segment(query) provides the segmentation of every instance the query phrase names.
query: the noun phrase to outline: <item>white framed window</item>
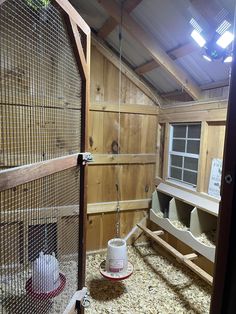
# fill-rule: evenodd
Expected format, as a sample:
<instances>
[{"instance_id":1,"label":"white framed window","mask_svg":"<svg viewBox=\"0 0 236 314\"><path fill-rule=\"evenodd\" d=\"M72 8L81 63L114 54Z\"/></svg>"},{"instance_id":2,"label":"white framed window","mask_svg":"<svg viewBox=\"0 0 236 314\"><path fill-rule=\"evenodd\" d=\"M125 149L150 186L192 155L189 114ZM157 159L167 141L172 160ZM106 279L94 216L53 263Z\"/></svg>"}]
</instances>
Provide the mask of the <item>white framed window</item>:
<instances>
[{"instance_id":1,"label":"white framed window","mask_svg":"<svg viewBox=\"0 0 236 314\"><path fill-rule=\"evenodd\" d=\"M201 129L201 123L178 123L170 125L170 137L169 148L168 171L168 177L175 180L191 185L195 187L197 184L198 164L199 160L200 143Z\"/></svg>"}]
</instances>

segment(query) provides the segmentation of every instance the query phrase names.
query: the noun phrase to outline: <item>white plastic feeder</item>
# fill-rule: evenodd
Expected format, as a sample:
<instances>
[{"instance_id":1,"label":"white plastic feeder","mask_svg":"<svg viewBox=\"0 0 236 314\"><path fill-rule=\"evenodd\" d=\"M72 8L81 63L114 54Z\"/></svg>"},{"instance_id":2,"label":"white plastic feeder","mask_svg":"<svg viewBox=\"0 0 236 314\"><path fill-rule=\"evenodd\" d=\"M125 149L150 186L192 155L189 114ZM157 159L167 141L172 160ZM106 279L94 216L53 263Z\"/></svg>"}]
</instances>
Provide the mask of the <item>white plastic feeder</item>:
<instances>
[{"instance_id":1,"label":"white plastic feeder","mask_svg":"<svg viewBox=\"0 0 236 314\"><path fill-rule=\"evenodd\" d=\"M105 277L112 280L120 280L128 278L132 273L133 271L133 266L132 264L128 262L127 250L126 241L123 239L119 238L115 238L108 241L107 254L107 256L106 261L102 262L100 266L100 273Z\"/></svg>"},{"instance_id":2,"label":"white plastic feeder","mask_svg":"<svg viewBox=\"0 0 236 314\"><path fill-rule=\"evenodd\" d=\"M126 241L122 239L118 238L115 238L108 241L107 253L106 264L106 270L109 272L119 272L126 271L127 267L128 258L127 257L127 250Z\"/></svg>"},{"instance_id":3,"label":"white plastic feeder","mask_svg":"<svg viewBox=\"0 0 236 314\"><path fill-rule=\"evenodd\" d=\"M52 298L61 293L64 288L66 283L66 279L64 275L59 272L59 264L56 258L55 259L55 254L51 255L44 254L43 252L40 252L39 256L33 263L33 267L32 278L29 279L26 284L26 289L28 293L37 298Z\"/></svg>"},{"instance_id":4,"label":"white plastic feeder","mask_svg":"<svg viewBox=\"0 0 236 314\"><path fill-rule=\"evenodd\" d=\"M58 288L60 284L59 269L59 265L57 259L55 258L55 254L51 255L46 255L45 256L43 252L40 252L40 254L38 258L34 261L33 266L32 285L32 289L37 293L47 293L52 291Z\"/></svg>"}]
</instances>

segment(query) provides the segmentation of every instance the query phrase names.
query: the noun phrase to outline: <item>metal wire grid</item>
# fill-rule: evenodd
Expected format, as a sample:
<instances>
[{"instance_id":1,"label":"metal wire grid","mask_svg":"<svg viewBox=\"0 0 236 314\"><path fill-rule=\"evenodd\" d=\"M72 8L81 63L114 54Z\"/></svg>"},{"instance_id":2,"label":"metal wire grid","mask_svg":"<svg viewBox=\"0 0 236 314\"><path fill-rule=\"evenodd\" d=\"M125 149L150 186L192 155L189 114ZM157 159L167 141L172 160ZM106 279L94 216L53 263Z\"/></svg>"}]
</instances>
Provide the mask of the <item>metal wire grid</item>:
<instances>
[{"instance_id":1,"label":"metal wire grid","mask_svg":"<svg viewBox=\"0 0 236 314\"><path fill-rule=\"evenodd\" d=\"M0 53L1 57L0 98L1 121L0 150L0 166L9 167L36 162L77 152L80 148L80 121L81 99L81 80L72 49L61 14L56 7L50 4L47 8L34 10L30 6L28 0L7 0L2 5L0 11ZM34 0L34 4L42 4L41 0Z\"/></svg>"},{"instance_id":2,"label":"metal wire grid","mask_svg":"<svg viewBox=\"0 0 236 314\"><path fill-rule=\"evenodd\" d=\"M81 105L81 81L72 49L61 15L57 8L50 4L47 8L35 10L28 4L33 1L23 0L7 0L0 7L0 54L1 60L0 71L0 120L1 124L0 141L0 170L7 168L41 161L74 153L80 151ZM0 231L1 252L0 267L0 313L62 313L70 298L77 289L78 232L79 190L79 173L76 167L8 190L0 193L1 216ZM25 288L26 281L32 276L32 264L41 250L50 255L53 251L60 262L60 271L65 273L67 281L66 288L59 296L52 300L34 299L27 294ZM34 4L39 5L43 3L39 0L33 0Z\"/></svg>"},{"instance_id":3,"label":"metal wire grid","mask_svg":"<svg viewBox=\"0 0 236 314\"><path fill-rule=\"evenodd\" d=\"M17 187L0 193L1 216L0 233L1 254L0 271L1 294L0 313L62 313L76 289L77 291L78 245L79 179L79 175L78 168L73 168ZM32 264L42 251L47 254L51 254L54 252L59 262L61 272L65 274L67 282L64 291L57 297L51 300L34 299L27 294L25 287L27 280L31 278L32 274Z\"/></svg>"}]
</instances>

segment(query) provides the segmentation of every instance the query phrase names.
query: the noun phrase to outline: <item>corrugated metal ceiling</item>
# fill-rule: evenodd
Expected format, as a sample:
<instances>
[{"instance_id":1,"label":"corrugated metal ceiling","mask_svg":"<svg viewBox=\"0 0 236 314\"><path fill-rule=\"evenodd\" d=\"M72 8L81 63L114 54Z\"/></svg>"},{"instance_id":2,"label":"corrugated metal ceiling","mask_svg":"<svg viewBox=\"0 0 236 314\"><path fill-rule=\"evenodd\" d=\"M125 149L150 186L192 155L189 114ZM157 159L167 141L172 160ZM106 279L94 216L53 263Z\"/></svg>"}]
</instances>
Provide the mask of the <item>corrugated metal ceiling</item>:
<instances>
[{"instance_id":1,"label":"corrugated metal ceiling","mask_svg":"<svg viewBox=\"0 0 236 314\"><path fill-rule=\"evenodd\" d=\"M157 41L164 50L168 51L192 40L190 36L192 30L189 21L192 16L200 20L203 26L208 23L190 4L189 0L164 0L143 0L131 13L132 18L138 22L141 26L155 37ZM199 50L190 54L182 57L176 60L176 64L180 65L193 79L199 85L228 79L229 75L230 66L222 63L221 61L217 61L210 63L203 59ZM71 0L72 4L76 7L87 22L94 30L98 31L109 16L98 2L97 0ZM133 37L123 29L122 52L123 57L135 68L152 59L149 52ZM163 69L159 67L145 74L144 77L160 92L164 93L176 90L180 90L181 86ZM119 51L119 35L118 26L105 40L116 50ZM230 11L232 17L235 0L211 0Z\"/></svg>"}]
</instances>

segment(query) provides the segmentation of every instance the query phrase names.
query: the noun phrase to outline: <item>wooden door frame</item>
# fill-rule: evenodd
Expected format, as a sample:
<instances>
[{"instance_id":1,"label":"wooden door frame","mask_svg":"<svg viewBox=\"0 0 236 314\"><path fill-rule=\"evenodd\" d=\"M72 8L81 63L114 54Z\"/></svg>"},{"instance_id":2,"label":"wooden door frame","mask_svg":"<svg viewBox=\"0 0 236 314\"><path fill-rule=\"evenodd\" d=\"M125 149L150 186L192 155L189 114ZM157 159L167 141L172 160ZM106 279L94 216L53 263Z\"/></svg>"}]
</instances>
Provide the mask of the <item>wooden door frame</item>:
<instances>
[{"instance_id":1,"label":"wooden door frame","mask_svg":"<svg viewBox=\"0 0 236 314\"><path fill-rule=\"evenodd\" d=\"M236 296L235 292L236 286L236 252L235 248L236 238L236 161L236 90L236 47L234 47L234 61L232 65L230 88L226 126L223 169L221 188L221 198L218 221L218 231L216 251L216 255L212 296L210 314L231 314L235 313L236 305Z\"/></svg>"},{"instance_id":2,"label":"wooden door frame","mask_svg":"<svg viewBox=\"0 0 236 314\"><path fill-rule=\"evenodd\" d=\"M79 215L78 270L78 290L81 290L85 285L86 251L86 234L87 212L87 167L83 160L83 156L79 152L76 154L60 157L45 161L4 170L0 172L0 192L37 179L74 167L79 166L80 168L80 194ZM70 3L68 0L52 0L52 3L60 9L66 26L77 64L81 77L82 98L81 109L81 143L80 152L87 152L88 116L90 100L90 58L91 36L91 32L90 28L77 11ZM84 313L84 308L80 305L77 309L73 309L79 313ZM7 0L0 0L0 5L1 5Z\"/></svg>"}]
</instances>

